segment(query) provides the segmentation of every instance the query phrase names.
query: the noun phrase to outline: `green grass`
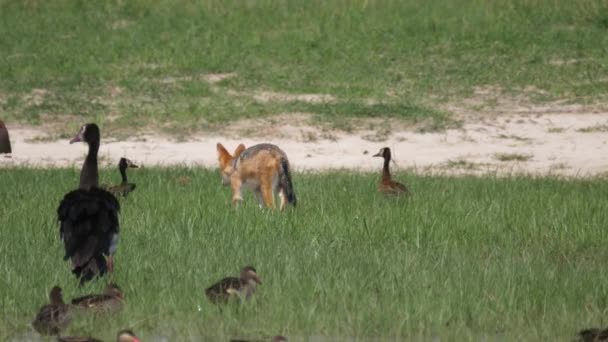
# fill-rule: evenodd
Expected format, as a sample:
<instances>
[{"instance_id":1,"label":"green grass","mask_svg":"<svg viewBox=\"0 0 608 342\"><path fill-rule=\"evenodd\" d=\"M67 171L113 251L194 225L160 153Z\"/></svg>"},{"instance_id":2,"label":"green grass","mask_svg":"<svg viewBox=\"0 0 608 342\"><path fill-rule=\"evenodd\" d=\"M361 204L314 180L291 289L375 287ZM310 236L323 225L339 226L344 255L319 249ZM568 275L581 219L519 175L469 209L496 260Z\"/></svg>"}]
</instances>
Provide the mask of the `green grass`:
<instances>
[{"instance_id":1,"label":"green grass","mask_svg":"<svg viewBox=\"0 0 608 342\"><path fill-rule=\"evenodd\" d=\"M202 129L238 118L256 118L287 112L311 112L324 123L347 117L390 116L408 121L427 120L431 129L440 129L454 123L442 105L471 95L476 86L495 86L506 94L523 94L536 101L564 99L574 102L605 102L608 91L608 3L602 0L522 0L508 1L458 0L454 1L374 0L343 1L255 0L248 1L190 0L80 1L0 0L0 106L4 119L35 123L92 119L117 126L128 125L136 129L150 125L170 130ZM314 105L300 101L261 103L252 96L261 91L330 94L336 99L333 103ZM200 77L210 73L235 73L235 77L211 85Z\"/></svg>"},{"instance_id":2,"label":"green grass","mask_svg":"<svg viewBox=\"0 0 608 342\"><path fill-rule=\"evenodd\" d=\"M333 341L350 337L390 340L513 340L568 340L578 329L604 324L608 306L607 237L608 185L602 178L564 181L556 178L433 177L398 174L397 178L407 183L415 194L409 201L386 198L375 192L378 175L348 173L294 174L294 182L299 201L297 208L281 213L258 209L249 193L244 206L235 211L229 207L230 189L221 186L218 173L201 169L143 169L131 173L131 179L139 186L129 198L121 201L121 239L115 262L114 280L125 290L127 304L122 312L111 317L83 317L74 321L68 333L90 334L111 341L119 328L133 327L145 341L157 336L169 336L171 340L226 340L230 336L256 337L281 333L297 341L309 336L324 336ZM55 211L62 196L77 185L77 170L0 169L2 184L0 195L0 340L28 335L29 325L53 284L61 285L67 298L102 290L102 280L79 289L63 258ZM245 263L255 265L263 282L253 301L241 306L228 306L221 312L204 298L203 290L222 276L236 274ZM103 182L115 182L119 176L114 169L101 172Z\"/></svg>"}]
</instances>

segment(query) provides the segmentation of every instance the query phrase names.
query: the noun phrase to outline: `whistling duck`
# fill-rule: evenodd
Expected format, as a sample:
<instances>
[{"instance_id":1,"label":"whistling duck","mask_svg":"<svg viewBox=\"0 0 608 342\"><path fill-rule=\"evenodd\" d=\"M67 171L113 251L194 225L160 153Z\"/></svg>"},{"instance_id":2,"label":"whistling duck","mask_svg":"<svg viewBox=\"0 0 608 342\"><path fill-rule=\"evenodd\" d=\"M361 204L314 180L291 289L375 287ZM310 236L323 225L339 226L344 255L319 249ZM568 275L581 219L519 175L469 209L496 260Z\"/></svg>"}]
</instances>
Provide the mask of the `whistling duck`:
<instances>
[{"instance_id":1,"label":"whistling duck","mask_svg":"<svg viewBox=\"0 0 608 342\"><path fill-rule=\"evenodd\" d=\"M241 269L240 278L234 277L227 277L214 284L205 290L205 292L210 301L214 303L226 303L231 298L249 299L255 291L257 284L261 285L261 281L257 275L256 269L251 266L247 266Z\"/></svg>"},{"instance_id":2,"label":"whistling duck","mask_svg":"<svg viewBox=\"0 0 608 342\"><path fill-rule=\"evenodd\" d=\"M103 294L96 294L88 295L76 298L71 301L72 305L95 312L115 312L121 310L123 299L123 292L116 284L110 283L105 287Z\"/></svg>"},{"instance_id":3,"label":"whistling duck","mask_svg":"<svg viewBox=\"0 0 608 342\"><path fill-rule=\"evenodd\" d=\"M390 148L386 147L380 149L380 151L372 157L383 157L384 159L383 171L381 181L379 182L378 189L382 193L394 195L400 195L402 194L407 195L409 191L406 186L400 183L393 180L389 168L389 164L391 160L391 153Z\"/></svg>"},{"instance_id":4,"label":"whistling duck","mask_svg":"<svg viewBox=\"0 0 608 342\"><path fill-rule=\"evenodd\" d=\"M141 342L138 337L134 334L132 330L126 329L120 331L117 335L116 342ZM58 342L101 342L100 340L90 337L84 337L71 336L67 337L62 337L58 338Z\"/></svg>"},{"instance_id":5,"label":"whistling duck","mask_svg":"<svg viewBox=\"0 0 608 342\"><path fill-rule=\"evenodd\" d=\"M591 342L608 341L608 329L604 329L590 328L591 329L586 329L579 332L578 335L579 337L578 341L583 342Z\"/></svg>"},{"instance_id":6,"label":"whistling duck","mask_svg":"<svg viewBox=\"0 0 608 342\"><path fill-rule=\"evenodd\" d=\"M3 121L1 119L0 122L0 154L5 153L9 154L12 153L8 130L7 129Z\"/></svg>"},{"instance_id":7,"label":"whistling duck","mask_svg":"<svg viewBox=\"0 0 608 342\"><path fill-rule=\"evenodd\" d=\"M62 295L62 289L58 286L54 286L50 292L49 296L50 300L50 304L41 307L32 324L35 330L41 334L48 334L57 335L62 330L66 328L72 319L71 306L64 303Z\"/></svg>"},{"instance_id":8,"label":"whistling duck","mask_svg":"<svg viewBox=\"0 0 608 342\"><path fill-rule=\"evenodd\" d=\"M88 152L81 171L79 188L65 195L57 210L60 226L60 236L64 244L65 252L64 260L70 258L72 263L72 271L80 280L81 285L97 276L101 276L113 270L113 256L118 244L119 224L118 215L121 207L114 195L98 187L98 165L97 158L100 142L100 132L97 124L87 124L82 126L79 132L69 143L83 141L88 144Z\"/></svg>"},{"instance_id":9,"label":"whistling duck","mask_svg":"<svg viewBox=\"0 0 608 342\"><path fill-rule=\"evenodd\" d=\"M136 184L132 183L128 183L126 171L127 168L138 168L139 166L134 163L126 158L121 158L119 162L118 166L122 179L121 184L113 186L107 188L107 191L115 195L123 194L121 195L126 198L128 194L136 188Z\"/></svg>"}]
</instances>

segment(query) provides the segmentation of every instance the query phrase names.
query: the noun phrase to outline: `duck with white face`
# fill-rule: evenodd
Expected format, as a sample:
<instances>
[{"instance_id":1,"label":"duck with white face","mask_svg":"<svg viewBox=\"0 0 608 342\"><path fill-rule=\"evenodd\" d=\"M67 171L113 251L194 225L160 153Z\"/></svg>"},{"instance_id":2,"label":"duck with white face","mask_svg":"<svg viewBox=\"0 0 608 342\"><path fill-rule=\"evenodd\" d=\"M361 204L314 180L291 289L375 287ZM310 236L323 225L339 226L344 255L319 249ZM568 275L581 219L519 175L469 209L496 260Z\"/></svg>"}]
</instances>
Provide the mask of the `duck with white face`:
<instances>
[{"instance_id":1,"label":"duck with white face","mask_svg":"<svg viewBox=\"0 0 608 342\"><path fill-rule=\"evenodd\" d=\"M409 190L405 185L393 180L390 171L389 166L391 159L391 151L389 147L382 147L378 153L371 157L382 157L384 161L381 180L378 185L378 191L385 194L390 195L409 195Z\"/></svg>"},{"instance_id":2,"label":"duck with white face","mask_svg":"<svg viewBox=\"0 0 608 342\"><path fill-rule=\"evenodd\" d=\"M121 175L122 180L120 184L112 186L107 187L103 187L109 192L115 195L121 195L126 198L130 192L134 191L136 187L136 183L129 183L126 172L128 168L139 168L139 166L130 160L124 157L119 160L118 168Z\"/></svg>"}]
</instances>

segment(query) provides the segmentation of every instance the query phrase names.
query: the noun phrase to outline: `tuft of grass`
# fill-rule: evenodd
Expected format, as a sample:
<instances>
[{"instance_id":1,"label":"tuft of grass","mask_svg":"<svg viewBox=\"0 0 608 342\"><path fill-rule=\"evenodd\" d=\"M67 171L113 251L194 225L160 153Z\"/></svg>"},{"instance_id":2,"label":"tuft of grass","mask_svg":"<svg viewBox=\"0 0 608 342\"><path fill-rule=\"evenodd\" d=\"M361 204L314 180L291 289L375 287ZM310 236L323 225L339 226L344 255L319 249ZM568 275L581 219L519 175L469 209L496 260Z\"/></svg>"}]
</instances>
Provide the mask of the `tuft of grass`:
<instances>
[{"instance_id":1,"label":"tuft of grass","mask_svg":"<svg viewBox=\"0 0 608 342\"><path fill-rule=\"evenodd\" d=\"M608 125L606 124L598 124L596 125L590 126L578 129L577 128L577 132L588 133L608 132Z\"/></svg>"},{"instance_id":2,"label":"tuft of grass","mask_svg":"<svg viewBox=\"0 0 608 342\"><path fill-rule=\"evenodd\" d=\"M492 2L461 0L449 4L436 0L421 3L415 0L295 1L251 0L245 5L238 0L114 1L109 2L61 0L51 2L36 0L23 2L3 0L0 4L0 107L4 120L40 124L56 121L67 115L81 121L95 120L134 130L153 127L181 133L235 120L257 118L306 109L330 124L352 117L388 116L416 121L429 120L428 129L444 129L449 123L447 113L442 113L442 104L471 96L476 87L494 85L508 92L528 96L526 89L538 89L544 102L559 99L583 103L605 101L608 85L604 80L608 37L605 26L608 4L602 0L555 0ZM261 91L295 94L320 93L336 99L333 104L308 104L279 101L257 102L252 95ZM381 105L364 105L369 99ZM577 63L553 63L573 60Z\"/></svg>"},{"instance_id":3,"label":"tuft of grass","mask_svg":"<svg viewBox=\"0 0 608 342\"><path fill-rule=\"evenodd\" d=\"M482 164L478 163L471 162L463 159L459 159L457 160L448 160L444 165L446 168L453 169L474 170L479 168Z\"/></svg>"},{"instance_id":4,"label":"tuft of grass","mask_svg":"<svg viewBox=\"0 0 608 342\"><path fill-rule=\"evenodd\" d=\"M113 316L78 316L65 333L112 340L119 329L131 327L146 341L169 337L176 340L227 340L234 336L256 339L281 333L291 339L362 340L568 340L578 329L602 324L605 314L605 302L608 297L608 276L605 271L608 203L608 184L602 179L561 180L556 178L437 177L396 174L396 178L407 178L414 195L406 200L384 197L375 190L378 175L346 172L298 173L292 175L299 205L282 213L259 209L249 192L239 210L230 208L230 189L221 186L216 172L197 168L143 168L129 174L138 187L127 199L121 199L121 236L112 280L125 290L125 308ZM46 303L48 290L55 284L63 286L66 299L102 290L105 278L79 288L63 256L55 210L64 193L75 188L79 178L77 169L38 170L21 168L2 168L0 199L0 270L0 340L31 340L37 336L28 325L41 305ZM236 275L245 264L255 265L263 282L250 303L219 308L208 302L202 291L223 276ZM114 168L101 170L101 182L112 183L119 179Z\"/></svg>"},{"instance_id":5,"label":"tuft of grass","mask_svg":"<svg viewBox=\"0 0 608 342\"><path fill-rule=\"evenodd\" d=\"M532 157L532 155L515 153L495 153L494 156L495 159L504 162L515 161L522 162L530 160Z\"/></svg>"}]
</instances>

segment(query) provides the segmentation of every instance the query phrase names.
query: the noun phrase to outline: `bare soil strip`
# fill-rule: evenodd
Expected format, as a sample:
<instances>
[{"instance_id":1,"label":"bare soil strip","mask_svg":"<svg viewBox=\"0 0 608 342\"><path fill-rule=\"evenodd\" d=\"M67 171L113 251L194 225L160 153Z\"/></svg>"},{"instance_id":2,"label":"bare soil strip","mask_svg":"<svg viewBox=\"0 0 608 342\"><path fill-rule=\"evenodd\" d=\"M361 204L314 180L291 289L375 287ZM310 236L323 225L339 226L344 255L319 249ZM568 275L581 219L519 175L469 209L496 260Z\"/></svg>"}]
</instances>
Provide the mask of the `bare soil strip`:
<instances>
[{"instance_id":1,"label":"bare soil strip","mask_svg":"<svg viewBox=\"0 0 608 342\"><path fill-rule=\"evenodd\" d=\"M424 173L467 174L506 174L521 173L539 175L589 176L602 174L608 171L608 156L606 152L608 137L608 112L552 114L508 114L464 123L460 129L450 129L437 133L419 133L406 130L392 131L379 138L377 132L362 130L352 133L322 131L317 128L303 125L284 125L277 123L266 127L263 137L235 138L233 134L201 134L182 143L163 136L142 136L124 141L103 140L99 156L105 164L114 165L122 155L147 166L189 165L216 168L216 142L222 142L228 149L233 149L240 143L250 145L262 142L270 142L278 145L286 151L289 156L293 167L297 170L312 170L345 169L366 171L377 170L381 167L381 160L370 156L383 146L391 146L396 163L395 169L411 169ZM68 140L40 142L47 135L43 130L35 128L9 128L13 145L13 156L0 158L0 166L24 165L34 167L59 167L72 166L79 167L86 153L86 146L82 144L69 145Z\"/></svg>"}]
</instances>

